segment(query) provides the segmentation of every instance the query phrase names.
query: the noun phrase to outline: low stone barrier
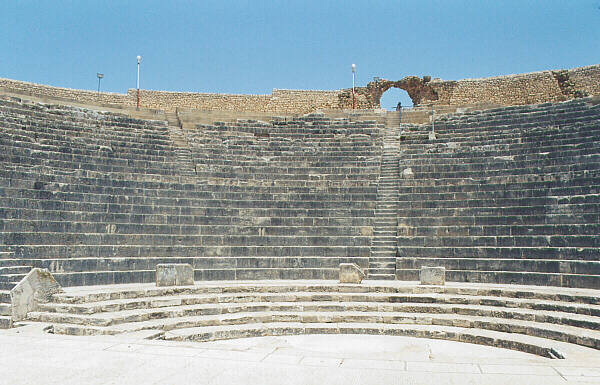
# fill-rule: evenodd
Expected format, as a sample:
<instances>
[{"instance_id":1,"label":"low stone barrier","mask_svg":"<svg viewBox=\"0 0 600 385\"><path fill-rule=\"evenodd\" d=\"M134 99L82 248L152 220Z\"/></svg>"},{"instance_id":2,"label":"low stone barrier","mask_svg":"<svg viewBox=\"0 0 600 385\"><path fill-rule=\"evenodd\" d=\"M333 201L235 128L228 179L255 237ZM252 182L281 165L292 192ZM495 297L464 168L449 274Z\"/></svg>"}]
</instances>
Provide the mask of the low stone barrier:
<instances>
[{"instance_id":1,"label":"low stone barrier","mask_svg":"<svg viewBox=\"0 0 600 385\"><path fill-rule=\"evenodd\" d=\"M53 294L59 293L63 291L50 272L46 269L34 268L10 292L12 307L12 321L19 321L24 320L29 312L36 311L39 303L48 302Z\"/></svg>"},{"instance_id":2,"label":"low stone barrier","mask_svg":"<svg viewBox=\"0 0 600 385\"><path fill-rule=\"evenodd\" d=\"M420 271L420 281L421 285L445 285L445 268L439 266L435 267L431 267L423 266Z\"/></svg>"},{"instance_id":3,"label":"low stone barrier","mask_svg":"<svg viewBox=\"0 0 600 385\"><path fill-rule=\"evenodd\" d=\"M357 264L351 263L340 263L339 283L349 283L360 284L365 277L364 273Z\"/></svg>"},{"instance_id":4,"label":"low stone barrier","mask_svg":"<svg viewBox=\"0 0 600 385\"><path fill-rule=\"evenodd\" d=\"M156 267L156 285L160 287L165 286L183 286L194 285L194 278L192 266L189 264L158 264Z\"/></svg>"}]
</instances>

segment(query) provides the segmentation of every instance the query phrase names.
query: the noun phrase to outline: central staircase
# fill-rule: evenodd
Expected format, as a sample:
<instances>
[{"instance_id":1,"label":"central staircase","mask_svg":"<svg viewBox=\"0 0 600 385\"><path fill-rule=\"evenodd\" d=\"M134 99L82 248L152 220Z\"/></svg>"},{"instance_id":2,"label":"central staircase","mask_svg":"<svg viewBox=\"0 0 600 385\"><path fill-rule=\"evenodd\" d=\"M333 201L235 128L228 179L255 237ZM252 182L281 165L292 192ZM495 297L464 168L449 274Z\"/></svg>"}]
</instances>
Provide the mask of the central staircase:
<instances>
[{"instance_id":1,"label":"central staircase","mask_svg":"<svg viewBox=\"0 0 600 385\"><path fill-rule=\"evenodd\" d=\"M168 125L169 138L172 140L175 147L174 151L176 160L181 164L181 174L185 176L196 176L195 166L192 160L192 154L188 140L183 132L183 128L181 120L179 118L177 111L173 112L166 112L165 115Z\"/></svg>"},{"instance_id":2,"label":"central staircase","mask_svg":"<svg viewBox=\"0 0 600 385\"><path fill-rule=\"evenodd\" d=\"M396 246L398 189L397 180L399 176L398 154L400 133L400 114L396 112L387 112L383 152L380 169L380 176L377 191L376 219L374 225L374 234L369 262L368 279L383 280L395 280L395 268Z\"/></svg>"}]
</instances>

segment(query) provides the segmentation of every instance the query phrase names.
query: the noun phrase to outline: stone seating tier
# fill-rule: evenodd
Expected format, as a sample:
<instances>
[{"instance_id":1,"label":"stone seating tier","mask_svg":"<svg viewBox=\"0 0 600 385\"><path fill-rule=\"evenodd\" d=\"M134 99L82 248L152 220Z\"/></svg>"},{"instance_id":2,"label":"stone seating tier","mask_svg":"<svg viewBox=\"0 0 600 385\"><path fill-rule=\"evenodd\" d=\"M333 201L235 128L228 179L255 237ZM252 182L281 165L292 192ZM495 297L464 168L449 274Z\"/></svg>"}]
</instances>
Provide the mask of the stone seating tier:
<instances>
[{"instance_id":1,"label":"stone seating tier","mask_svg":"<svg viewBox=\"0 0 600 385\"><path fill-rule=\"evenodd\" d=\"M414 283L386 283L373 281L359 285L338 283L329 281L311 282L304 281L232 282L204 283L195 286L163 288L129 285L68 290L62 294L54 295L52 301L41 305L40 310L29 314L29 320L50 324L54 333L63 334L86 335L130 333L145 330L149 338L185 341L207 341L254 336L329 333L400 335L456 340L519 350L552 358L551 350L561 342L576 344L600 350L600 305L595 291L518 286L451 284L444 286L425 286Z\"/></svg>"},{"instance_id":2,"label":"stone seating tier","mask_svg":"<svg viewBox=\"0 0 600 385\"><path fill-rule=\"evenodd\" d=\"M293 278L322 279L336 277L339 263L352 262L366 268L375 206L379 146L371 140L381 129L373 122L350 122L346 119L333 120L317 115L266 124L242 120L231 124L219 123L187 133L179 133L164 121L145 121L114 114L0 98L0 107L7 135L0 142L0 163L5 166L0 172L0 250L10 251L12 258L33 266L48 268L63 286L154 281L154 267L160 263L188 263L193 266L196 279L270 279ZM193 156L186 157L186 151L197 154L197 165L207 157L227 161L213 171L181 172L182 162L192 163ZM11 289L22 270L0 273L0 289ZM209 144L220 135L224 138L219 146L200 149L193 142ZM359 159L370 159L367 168Z\"/></svg>"},{"instance_id":3,"label":"stone seating tier","mask_svg":"<svg viewBox=\"0 0 600 385\"><path fill-rule=\"evenodd\" d=\"M409 126L403 131L399 159L400 170L411 168L411 178L399 179L399 195L396 279L416 280L421 266L445 266L447 280L455 281L565 286L599 288L600 284L600 244L597 237L600 223L600 154L598 150L600 142L600 106L589 99L564 103L505 108L440 118L435 123L436 140L427 138L432 126Z\"/></svg>"},{"instance_id":4,"label":"stone seating tier","mask_svg":"<svg viewBox=\"0 0 600 385\"><path fill-rule=\"evenodd\" d=\"M297 118L278 118L268 123L249 120L201 125L180 132L168 122L133 119L124 115L0 98L4 134L0 141L0 218L0 248L25 265L48 267L64 285L154 281L153 264L174 261L193 265L197 279L284 278L335 278L335 264L344 258L355 258L362 268L375 249L379 256L397 248L398 258L371 260L368 268L410 279L419 263L446 266L450 279L498 282L522 282L529 272L537 283L594 287L598 245L593 236L599 225L598 105L588 99L561 103L498 109L439 118L435 123L436 139L429 140L430 126L402 125L398 154L387 136L385 160L383 126L373 120L360 122L314 114ZM0 283L5 288L21 274L7 269ZM412 179L399 179L396 166L412 171ZM382 229L398 224L398 233L392 236ZM182 171L190 165L192 174Z\"/></svg>"}]
</instances>

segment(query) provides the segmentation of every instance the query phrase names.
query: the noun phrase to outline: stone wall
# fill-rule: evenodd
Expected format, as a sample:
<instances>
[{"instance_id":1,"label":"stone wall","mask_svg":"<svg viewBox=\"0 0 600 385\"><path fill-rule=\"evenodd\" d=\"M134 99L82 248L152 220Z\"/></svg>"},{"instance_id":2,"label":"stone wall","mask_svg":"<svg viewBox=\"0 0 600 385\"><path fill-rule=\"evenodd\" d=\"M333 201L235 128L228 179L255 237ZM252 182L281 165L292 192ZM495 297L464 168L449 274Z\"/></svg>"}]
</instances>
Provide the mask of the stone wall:
<instances>
[{"instance_id":1,"label":"stone wall","mask_svg":"<svg viewBox=\"0 0 600 385\"><path fill-rule=\"evenodd\" d=\"M368 109L379 108L381 95L390 88L394 87L406 90L416 106L423 105L455 106L491 104L504 106L563 101L579 97L594 95L600 95L600 64L566 70L556 70L478 79L467 79L455 81L445 81L427 76L423 77L409 76L397 81L392 81L383 79L355 89L355 105L357 109ZM140 107L170 111L176 108L193 109L205 111L222 111L255 112L275 114L302 114L320 110L325 111L353 109L352 89L322 91L304 90L284 90L274 89L271 95L256 95L176 92L140 90ZM53 98L97 105L123 106L128 107L136 106L137 94L136 89L129 89L127 94L109 93L54 87L0 78L0 90L33 96L40 98Z\"/></svg>"},{"instance_id":2,"label":"stone wall","mask_svg":"<svg viewBox=\"0 0 600 385\"><path fill-rule=\"evenodd\" d=\"M522 74L476 79L466 79L455 81L446 81L439 79L432 79L428 76L421 78L409 76L397 81L392 81L383 79L376 82L370 82L366 87L362 87L358 92L369 94L374 107L378 107L381 95L390 88L394 87L406 90L409 94L414 105L434 105L457 106L483 104L495 104L504 106L566 101L575 98L600 94L600 65L595 65L567 70L551 70Z\"/></svg>"},{"instance_id":3,"label":"stone wall","mask_svg":"<svg viewBox=\"0 0 600 385\"><path fill-rule=\"evenodd\" d=\"M268 112L273 113L306 113L318 110L340 110L339 99L339 91L282 90L274 89L271 95L256 95L174 92L140 90L140 105L147 108L166 110L172 110L178 108L194 109L208 111ZM136 105L136 90L131 88L128 92L128 105L132 106Z\"/></svg>"},{"instance_id":4,"label":"stone wall","mask_svg":"<svg viewBox=\"0 0 600 385\"><path fill-rule=\"evenodd\" d=\"M158 91L146 90L140 90L140 106L144 108L157 109L171 111L177 108L182 108L212 111L263 112L270 113L308 113L317 110L340 110L340 90L321 91L309 90L284 90L274 89L271 95L254 95ZM124 106L128 107L137 106L137 90L129 89L127 94L109 93L56 87L0 78L0 90L13 93L37 97L63 100L96 105Z\"/></svg>"},{"instance_id":5,"label":"stone wall","mask_svg":"<svg viewBox=\"0 0 600 385\"><path fill-rule=\"evenodd\" d=\"M0 78L0 90L4 90L10 92L42 98L60 99L70 101L76 101L82 103L119 106L128 104L129 96L124 94L99 92L56 87L7 79Z\"/></svg>"}]
</instances>

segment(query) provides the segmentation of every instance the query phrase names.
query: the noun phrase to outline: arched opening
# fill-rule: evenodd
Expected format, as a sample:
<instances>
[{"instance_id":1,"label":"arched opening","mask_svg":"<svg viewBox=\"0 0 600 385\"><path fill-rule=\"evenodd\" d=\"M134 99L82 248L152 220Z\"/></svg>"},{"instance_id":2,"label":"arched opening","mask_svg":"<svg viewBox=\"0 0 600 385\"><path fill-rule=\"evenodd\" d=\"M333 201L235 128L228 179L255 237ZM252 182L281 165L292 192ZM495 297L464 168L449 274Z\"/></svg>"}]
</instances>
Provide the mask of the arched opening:
<instances>
[{"instance_id":1,"label":"arched opening","mask_svg":"<svg viewBox=\"0 0 600 385\"><path fill-rule=\"evenodd\" d=\"M413 102L409 95L405 90L396 87L392 87L385 91L382 95L380 101L380 108L390 111L395 111L398 103L400 101L403 107L413 107Z\"/></svg>"}]
</instances>

